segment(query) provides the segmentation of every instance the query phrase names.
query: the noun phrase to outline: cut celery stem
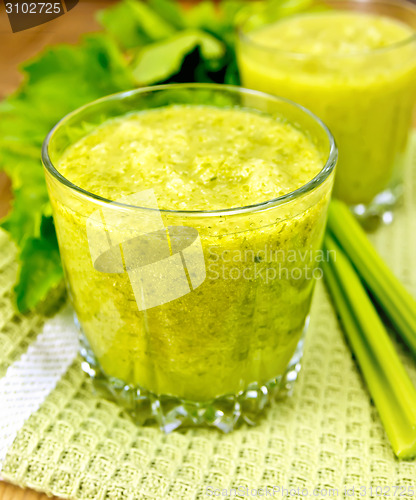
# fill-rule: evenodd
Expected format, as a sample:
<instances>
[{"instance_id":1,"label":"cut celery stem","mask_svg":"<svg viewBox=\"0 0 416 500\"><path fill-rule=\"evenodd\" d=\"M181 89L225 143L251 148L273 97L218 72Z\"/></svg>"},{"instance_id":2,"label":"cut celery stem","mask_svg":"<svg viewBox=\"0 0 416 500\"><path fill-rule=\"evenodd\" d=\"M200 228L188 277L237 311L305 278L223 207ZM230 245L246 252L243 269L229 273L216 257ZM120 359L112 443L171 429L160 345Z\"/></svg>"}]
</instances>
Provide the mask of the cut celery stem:
<instances>
[{"instance_id":1,"label":"cut celery stem","mask_svg":"<svg viewBox=\"0 0 416 500\"><path fill-rule=\"evenodd\" d=\"M368 288L382 307L403 339L416 355L416 301L392 272L377 252L367 237L365 233L348 208L344 203L338 200L332 200L329 210L328 227L350 259Z\"/></svg>"},{"instance_id":2,"label":"cut celery stem","mask_svg":"<svg viewBox=\"0 0 416 500\"><path fill-rule=\"evenodd\" d=\"M325 278L333 300L342 322L347 338L356 357L395 454L401 458L410 458L416 455L416 391L402 364L399 359L392 343L373 305L353 267L346 256L331 237L327 235L325 239L325 246L327 250L335 250L335 260L333 256L334 252L329 252L330 260L323 263Z\"/></svg>"},{"instance_id":3,"label":"cut celery stem","mask_svg":"<svg viewBox=\"0 0 416 500\"><path fill-rule=\"evenodd\" d=\"M400 399L404 404L404 408L408 417L416 423L416 403L413 407L405 403L409 400L416 402L416 391L399 358L387 332L360 279L348 258L331 236L327 234L325 244L330 256L336 254L336 263L331 259L338 281L341 285L348 300L351 304L355 315L365 335L365 339L377 360L390 360L383 368L387 377L396 388Z\"/></svg>"}]
</instances>

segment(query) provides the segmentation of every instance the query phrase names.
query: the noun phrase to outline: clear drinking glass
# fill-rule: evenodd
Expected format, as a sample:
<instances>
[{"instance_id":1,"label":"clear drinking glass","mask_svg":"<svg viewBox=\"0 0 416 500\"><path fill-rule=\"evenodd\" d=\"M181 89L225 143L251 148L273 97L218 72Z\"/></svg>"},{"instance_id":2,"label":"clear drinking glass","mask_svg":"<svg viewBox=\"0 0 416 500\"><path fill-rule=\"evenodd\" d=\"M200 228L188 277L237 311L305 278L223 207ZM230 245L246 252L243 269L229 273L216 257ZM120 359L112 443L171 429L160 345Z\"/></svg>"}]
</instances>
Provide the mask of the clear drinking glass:
<instances>
[{"instance_id":1,"label":"clear drinking glass","mask_svg":"<svg viewBox=\"0 0 416 500\"><path fill-rule=\"evenodd\" d=\"M299 370L302 351L302 336L306 326L315 279L321 273L317 267L332 185L337 153L332 136L323 123L308 111L289 101L259 92L218 85L200 84L182 84L139 89L100 99L68 115L48 134L43 147L43 162L68 289L81 333L81 348L84 369L129 409L139 423L155 421L166 433L181 425L212 425L229 432L240 420L251 422L272 396L289 390ZM314 142L322 157L322 169L316 177L295 191L260 204L238 208L209 211L158 210L152 193L147 191L117 201L104 199L75 186L57 171L56 165L67 148L106 120L135 111L153 109L172 104L208 104L220 108L238 107L285 119L302 131Z\"/></svg>"},{"instance_id":2,"label":"clear drinking glass","mask_svg":"<svg viewBox=\"0 0 416 500\"><path fill-rule=\"evenodd\" d=\"M339 151L339 158L333 194L348 203L358 215L364 217L382 214L395 204L401 193L403 170L409 159L409 142L416 91L416 7L409 2L392 0L312 0L304 3L305 7L294 10L289 16L282 18L282 10L272 5L254 15L244 16L239 29L238 60L243 86L283 96L301 104L311 110L324 121L334 135ZM384 16L403 23L403 27L409 27L409 35L396 43L388 44L381 48L344 53L330 52L337 43L344 43L341 39L331 39L324 42L324 47L316 47L314 38L305 41L305 35L298 35L310 46L302 52L292 52L271 46L279 37L279 24L297 20L301 16L321 16L322 27L331 22L328 12L337 10ZM273 40L259 42L259 30L270 29L274 25ZM311 47L317 52L311 53Z\"/></svg>"}]
</instances>

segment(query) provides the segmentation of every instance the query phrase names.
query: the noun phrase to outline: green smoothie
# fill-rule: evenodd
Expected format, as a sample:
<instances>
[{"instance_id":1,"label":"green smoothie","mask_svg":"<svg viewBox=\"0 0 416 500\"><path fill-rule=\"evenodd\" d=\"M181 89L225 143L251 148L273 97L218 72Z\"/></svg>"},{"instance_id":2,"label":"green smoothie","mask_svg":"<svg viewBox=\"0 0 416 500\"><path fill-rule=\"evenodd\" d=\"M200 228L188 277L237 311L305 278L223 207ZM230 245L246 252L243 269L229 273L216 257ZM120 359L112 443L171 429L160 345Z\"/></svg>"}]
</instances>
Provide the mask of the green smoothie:
<instances>
[{"instance_id":1,"label":"green smoothie","mask_svg":"<svg viewBox=\"0 0 416 500\"><path fill-rule=\"evenodd\" d=\"M250 31L240 37L238 56L244 86L284 96L312 110L328 125L335 137L339 150L339 160L334 190L337 196L350 204L369 204L379 193L398 184L405 163L415 97L416 65L416 47L415 30L405 23L389 17L355 11L338 10L336 8L298 14Z\"/></svg>"},{"instance_id":2,"label":"green smoothie","mask_svg":"<svg viewBox=\"0 0 416 500\"><path fill-rule=\"evenodd\" d=\"M56 169L73 184L105 199L116 200L147 189L153 189L165 226L183 226L195 228L200 236L206 270L205 280L188 294L155 307L140 311L127 272L101 272L94 267L89 249L86 225L92 209L85 210L60 193L54 181L48 181L63 264L76 314L95 357L106 374L134 387L141 387L159 395L170 395L194 401L207 401L225 394L238 394L254 382L262 384L283 374L301 336L309 310L316 269L332 182L332 175L310 195L287 201L279 207L247 213L223 213L217 216L162 212L166 210L222 210L261 203L294 191L312 180L322 169L326 159L312 139L284 118L238 108L221 108L199 105L173 105L134 113L106 121L66 149Z\"/></svg>"},{"instance_id":3,"label":"green smoothie","mask_svg":"<svg viewBox=\"0 0 416 500\"><path fill-rule=\"evenodd\" d=\"M307 137L291 125L264 115L237 110L211 108L206 106L172 106L167 108L133 114L104 124L69 149L59 162L58 169L62 175L75 184L91 192L112 200L149 188L156 190L159 209L182 210L211 210L241 207L263 202L283 195L300 187L317 175L322 168L322 159L318 151Z\"/></svg>"}]
</instances>

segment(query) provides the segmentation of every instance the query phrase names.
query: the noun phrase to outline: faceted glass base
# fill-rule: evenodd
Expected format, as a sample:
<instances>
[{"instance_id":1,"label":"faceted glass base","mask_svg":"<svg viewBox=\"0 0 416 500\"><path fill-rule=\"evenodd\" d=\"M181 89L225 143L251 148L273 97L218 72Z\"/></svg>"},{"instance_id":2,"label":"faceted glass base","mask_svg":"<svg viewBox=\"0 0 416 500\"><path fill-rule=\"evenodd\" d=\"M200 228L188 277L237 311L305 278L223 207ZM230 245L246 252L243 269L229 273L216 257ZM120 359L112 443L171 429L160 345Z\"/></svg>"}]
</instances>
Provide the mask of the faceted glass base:
<instances>
[{"instance_id":1,"label":"faceted glass base","mask_svg":"<svg viewBox=\"0 0 416 500\"><path fill-rule=\"evenodd\" d=\"M390 224L393 220L393 209L400 199L402 195L402 186L397 186L393 189L387 189L378 195L368 204L358 204L351 207L351 209L357 218L366 229L371 230L382 224Z\"/></svg>"},{"instance_id":2,"label":"faceted glass base","mask_svg":"<svg viewBox=\"0 0 416 500\"><path fill-rule=\"evenodd\" d=\"M106 375L100 368L84 336L81 333L81 354L84 359L82 366L83 370L92 377L95 389L123 406L132 416L138 425L157 424L163 432L168 433L180 427L204 426L215 427L226 433L230 432L244 422L254 426L265 407L274 399L279 399L292 394L294 384L300 371L303 351L304 336L307 326L307 321L303 334L284 374L261 385L253 383L243 392L236 395L225 395L214 400L201 403L185 400L171 396L158 396L142 388L126 385L123 381Z\"/></svg>"}]
</instances>

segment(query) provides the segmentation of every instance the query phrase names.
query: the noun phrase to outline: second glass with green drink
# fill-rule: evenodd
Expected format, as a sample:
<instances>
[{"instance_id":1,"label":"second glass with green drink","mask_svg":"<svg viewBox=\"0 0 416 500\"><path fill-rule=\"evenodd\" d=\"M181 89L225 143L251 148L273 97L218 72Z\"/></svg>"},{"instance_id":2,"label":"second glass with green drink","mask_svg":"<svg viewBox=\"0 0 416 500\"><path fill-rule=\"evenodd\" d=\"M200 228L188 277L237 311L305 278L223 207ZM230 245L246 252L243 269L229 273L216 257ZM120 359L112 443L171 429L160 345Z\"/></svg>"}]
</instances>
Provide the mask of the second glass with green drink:
<instances>
[{"instance_id":1,"label":"second glass with green drink","mask_svg":"<svg viewBox=\"0 0 416 500\"><path fill-rule=\"evenodd\" d=\"M285 96L312 110L327 124L335 136L340 154L333 194L353 207L356 214L362 216L380 214L394 205L400 195L404 168L409 160L409 142L416 91L416 7L404 1L376 0L371 1L349 0L312 0L302 9L298 9L289 15L274 4L244 19L239 27L238 56L239 66L244 86Z\"/></svg>"}]
</instances>

